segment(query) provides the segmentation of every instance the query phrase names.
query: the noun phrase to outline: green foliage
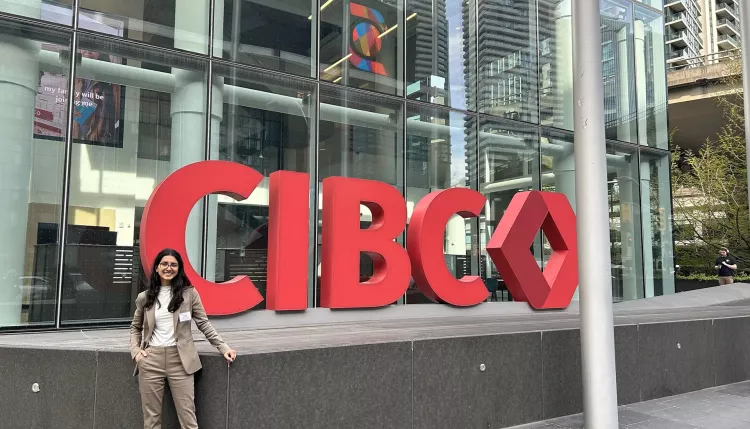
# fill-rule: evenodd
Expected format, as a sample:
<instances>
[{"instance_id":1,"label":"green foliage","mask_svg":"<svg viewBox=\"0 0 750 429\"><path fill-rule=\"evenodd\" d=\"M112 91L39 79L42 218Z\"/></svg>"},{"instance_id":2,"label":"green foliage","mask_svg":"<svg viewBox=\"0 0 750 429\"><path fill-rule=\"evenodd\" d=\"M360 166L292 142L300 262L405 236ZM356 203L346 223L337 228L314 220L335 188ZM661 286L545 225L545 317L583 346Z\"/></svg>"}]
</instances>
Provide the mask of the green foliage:
<instances>
[{"instance_id":1,"label":"green foliage","mask_svg":"<svg viewBox=\"0 0 750 429\"><path fill-rule=\"evenodd\" d=\"M725 125L715 138L709 139L696 154L672 145L672 186L675 228L676 234L675 263L692 273L702 272L715 275L712 264L720 247L727 246L741 265L750 260L750 221L748 201L746 151L745 142L743 97L741 91L718 98L718 108L722 109ZM728 84L741 88L741 77L734 76L726 79Z\"/></svg>"}]
</instances>

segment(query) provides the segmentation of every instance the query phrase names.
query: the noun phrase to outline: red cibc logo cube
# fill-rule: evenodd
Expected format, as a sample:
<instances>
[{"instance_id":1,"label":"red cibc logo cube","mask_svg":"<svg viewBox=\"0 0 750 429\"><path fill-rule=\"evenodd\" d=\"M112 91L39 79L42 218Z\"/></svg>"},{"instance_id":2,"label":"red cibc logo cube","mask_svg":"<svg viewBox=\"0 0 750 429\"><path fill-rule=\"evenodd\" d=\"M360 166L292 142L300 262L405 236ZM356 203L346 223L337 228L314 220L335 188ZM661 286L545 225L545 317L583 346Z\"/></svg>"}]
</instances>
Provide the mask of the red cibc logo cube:
<instances>
[{"instance_id":1,"label":"red cibc logo cube","mask_svg":"<svg viewBox=\"0 0 750 429\"><path fill-rule=\"evenodd\" d=\"M516 301L527 301L533 308L540 309L564 308L568 306L578 285L577 256L577 243L575 225L575 215L564 194L534 191L516 194L504 214L487 246L487 252L499 271L508 289ZM544 232L552 249L552 255L542 272L530 249L540 227Z\"/></svg>"}]
</instances>

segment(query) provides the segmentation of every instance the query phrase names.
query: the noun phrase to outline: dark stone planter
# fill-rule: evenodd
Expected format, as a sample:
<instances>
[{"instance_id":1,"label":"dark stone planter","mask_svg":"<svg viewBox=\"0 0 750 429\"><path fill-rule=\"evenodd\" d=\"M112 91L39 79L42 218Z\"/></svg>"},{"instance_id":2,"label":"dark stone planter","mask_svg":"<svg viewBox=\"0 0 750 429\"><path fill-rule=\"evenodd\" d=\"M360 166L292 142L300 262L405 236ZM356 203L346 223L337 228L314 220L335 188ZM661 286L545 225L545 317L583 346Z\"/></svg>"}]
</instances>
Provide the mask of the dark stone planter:
<instances>
[{"instance_id":1,"label":"dark stone planter","mask_svg":"<svg viewBox=\"0 0 750 429\"><path fill-rule=\"evenodd\" d=\"M718 278L714 280L695 280L675 279L675 287L677 293L682 292L701 289L718 286Z\"/></svg>"}]
</instances>

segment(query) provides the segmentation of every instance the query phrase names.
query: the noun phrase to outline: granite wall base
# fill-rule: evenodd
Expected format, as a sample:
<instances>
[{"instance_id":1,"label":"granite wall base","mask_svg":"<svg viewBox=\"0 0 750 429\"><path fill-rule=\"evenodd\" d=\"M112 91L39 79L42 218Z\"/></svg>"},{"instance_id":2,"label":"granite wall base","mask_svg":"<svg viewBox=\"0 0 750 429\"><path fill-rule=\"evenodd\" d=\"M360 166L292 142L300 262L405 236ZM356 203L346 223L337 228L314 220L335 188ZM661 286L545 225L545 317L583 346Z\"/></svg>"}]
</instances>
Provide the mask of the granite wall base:
<instances>
[{"instance_id":1,"label":"granite wall base","mask_svg":"<svg viewBox=\"0 0 750 429\"><path fill-rule=\"evenodd\" d=\"M219 355L202 355L204 369L196 375L196 404L200 427L205 429L302 427L309 428L501 428L582 412L579 330L550 331L387 343L245 355L229 368ZM137 379L132 377L133 365L127 352L14 348L0 348L0 406L3 428L134 428L143 425ZM615 332L619 404L633 403L750 379L750 317L618 326ZM167 385L164 403L164 428L179 428Z\"/></svg>"}]
</instances>

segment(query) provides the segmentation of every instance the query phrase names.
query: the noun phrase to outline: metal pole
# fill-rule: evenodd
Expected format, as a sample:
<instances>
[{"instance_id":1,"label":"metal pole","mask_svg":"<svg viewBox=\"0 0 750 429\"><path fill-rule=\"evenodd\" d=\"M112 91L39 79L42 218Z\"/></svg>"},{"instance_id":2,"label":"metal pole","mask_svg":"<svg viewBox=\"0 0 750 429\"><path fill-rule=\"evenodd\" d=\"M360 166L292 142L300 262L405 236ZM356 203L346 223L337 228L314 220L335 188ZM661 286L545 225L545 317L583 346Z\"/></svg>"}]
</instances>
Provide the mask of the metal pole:
<instances>
[{"instance_id":1,"label":"metal pole","mask_svg":"<svg viewBox=\"0 0 750 429\"><path fill-rule=\"evenodd\" d=\"M740 9L741 50L742 64L743 94L744 104L745 133L746 149L746 155L747 165L750 166L750 95L750 67L750 48L746 49L746 47L750 47L750 7L749 0L738 2ZM750 204L750 169L747 176L748 185L748 200Z\"/></svg>"},{"instance_id":2,"label":"metal pole","mask_svg":"<svg viewBox=\"0 0 750 429\"><path fill-rule=\"evenodd\" d=\"M572 5L574 52L574 85L575 176L579 270L583 399L585 427L589 429L618 429L618 422L611 275L607 189L604 111L604 88L602 76L602 64L599 2L590 0L573 0Z\"/></svg>"}]
</instances>

